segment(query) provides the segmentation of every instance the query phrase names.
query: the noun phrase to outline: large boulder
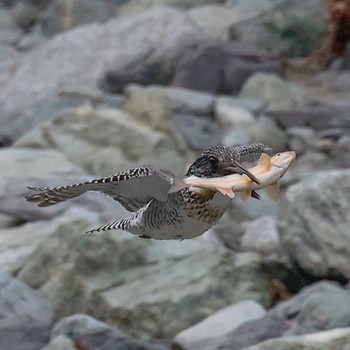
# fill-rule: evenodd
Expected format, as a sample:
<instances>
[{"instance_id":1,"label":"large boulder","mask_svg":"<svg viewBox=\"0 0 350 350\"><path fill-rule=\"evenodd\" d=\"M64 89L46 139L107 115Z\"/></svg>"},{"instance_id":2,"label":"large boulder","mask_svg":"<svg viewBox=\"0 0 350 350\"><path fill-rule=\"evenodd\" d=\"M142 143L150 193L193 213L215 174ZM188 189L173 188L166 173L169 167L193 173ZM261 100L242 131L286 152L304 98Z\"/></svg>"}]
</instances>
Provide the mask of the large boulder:
<instances>
[{"instance_id":1,"label":"large boulder","mask_svg":"<svg viewBox=\"0 0 350 350\"><path fill-rule=\"evenodd\" d=\"M183 168L182 160L176 149L175 145L166 134L152 129L146 125L138 122L125 112L110 108L99 108L95 109L87 105L80 108L67 111L58 116L51 122L45 124L31 131L16 142L14 146L25 147L32 147L55 148L64 153L69 160L90 172L100 176L105 176L116 173L124 168L139 165L151 165L174 171Z\"/></svg>"},{"instance_id":2,"label":"large boulder","mask_svg":"<svg viewBox=\"0 0 350 350\"><path fill-rule=\"evenodd\" d=\"M350 328L341 328L332 330L321 332L300 336L291 336L275 339L268 340L256 345L244 348L244 350L316 350L347 350L350 340Z\"/></svg>"},{"instance_id":3,"label":"large boulder","mask_svg":"<svg viewBox=\"0 0 350 350\"><path fill-rule=\"evenodd\" d=\"M228 42L211 40L207 40L195 45L189 46L182 52L181 57L176 65L172 85L219 94L237 94L247 79L253 74L257 72L265 72L278 74L282 74L282 68L278 60L269 58L265 53L254 46L241 42Z\"/></svg>"},{"instance_id":4,"label":"large boulder","mask_svg":"<svg viewBox=\"0 0 350 350\"><path fill-rule=\"evenodd\" d=\"M173 339L177 347L181 347L181 349L189 349L187 350L201 349L213 339L217 338L231 332L242 324L248 321L261 318L266 312L260 304L250 300L246 300L224 308L211 315L197 324L181 332Z\"/></svg>"},{"instance_id":5,"label":"large boulder","mask_svg":"<svg viewBox=\"0 0 350 350\"><path fill-rule=\"evenodd\" d=\"M261 349L275 349L274 345L268 348L267 344L285 344L283 339L295 339L290 336L330 330L340 327L349 327L349 303L350 293L335 283L325 282L320 282L304 288L296 295L272 308L263 316L257 319L245 322L229 333L211 340L206 346L202 347L203 350L228 350L255 349L253 345L261 343L262 345L266 343ZM280 347L276 346L276 349L289 349L289 347ZM277 340L265 341L273 338L278 338ZM256 345L256 349L260 349L260 345Z\"/></svg>"},{"instance_id":6,"label":"large boulder","mask_svg":"<svg viewBox=\"0 0 350 350\"><path fill-rule=\"evenodd\" d=\"M256 256L250 253L235 254L224 247L209 233L205 236L183 242L144 240L119 230L93 236L85 236L81 234L91 225L78 220L61 224L51 237L40 244L19 272L20 277L52 301L59 316L63 316L78 312L87 313L139 336L171 337L183 329L189 327L220 308L248 298L261 303L266 306L269 302L269 296L260 261ZM45 270L41 269L45 262Z\"/></svg>"},{"instance_id":7,"label":"large boulder","mask_svg":"<svg viewBox=\"0 0 350 350\"><path fill-rule=\"evenodd\" d=\"M0 93L0 107L2 130L2 134L13 139L25 131L19 122L28 109L47 99L51 99L61 92L67 90L84 91L97 88L100 80L106 71L110 69L122 75L126 72L137 72L140 66L157 65L165 74L169 74L176 60L175 56L187 45L195 43L204 38L204 35L184 11L167 8L160 8L137 15L121 17L104 24L91 24L54 37L51 41L28 54L12 73L11 77L3 87ZM125 84L136 77L136 73L123 83Z\"/></svg>"},{"instance_id":8,"label":"large boulder","mask_svg":"<svg viewBox=\"0 0 350 350\"><path fill-rule=\"evenodd\" d=\"M285 204L281 211L281 235L284 248L296 263L305 271L314 276L321 277L332 276L350 278L350 265L350 235L349 231L350 219L349 213L350 201L350 169L345 169L312 173L309 177L287 189Z\"/></svg>"},{"instance_id":9,"label":"large boulder","mask_svg":"<svg viewBox=\"0 0 350 350\"><path fill-rule=\"evenodd\" d=\"M168 348L157 344L143 343L133 339L116 327L112 327L87 315L81 314L76 314L62 319L57 322L52 329L51 336L53 340L61 339L63 341L62 336L71 338L76 346L80 348L92 350L113 350L117 349L124 350L165 350ZM67 338L63 340L67 343Z\"/></svg>"},{"instance_id":10,"label":"large boulder","mask_svg":"<svg viewBox=\"0 0 350 350\"><path fill-rule=\"evenodd\" d=\"M230 33L231 37L257 45L276 55L286 54L288 57L295 56L306 56L317 44L321 40L326 24L326 8L324 0L309 0L307 11L301 2L297 0L228 0L227 5L238 14L239 18L230 28ZM300 31L300 26L304 27L306 31Z\"/></svg>"},{"instance_id":11,"label":"large boulder","mask_svg":"<svg viewBox=\"0 0 350 350\"><path fill-rule=\"evenodd\" d=\"M48 301L43 298L21 281L4 272L0 272L0 350L14 349L19 350L27 350L40 349L46 343L49 336L49 332L53 321L53 310Z\"/></svg>"}]
</instances>

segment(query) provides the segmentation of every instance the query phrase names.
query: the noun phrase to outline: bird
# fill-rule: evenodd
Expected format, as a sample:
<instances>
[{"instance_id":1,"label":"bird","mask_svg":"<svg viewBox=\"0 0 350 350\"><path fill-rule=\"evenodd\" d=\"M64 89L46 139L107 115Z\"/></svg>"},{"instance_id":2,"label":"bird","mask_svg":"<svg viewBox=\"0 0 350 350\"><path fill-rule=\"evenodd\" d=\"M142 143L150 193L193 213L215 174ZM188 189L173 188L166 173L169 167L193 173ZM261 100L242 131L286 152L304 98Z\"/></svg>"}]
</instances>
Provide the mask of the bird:
<instances>
[{"instance_id":1,"label":"bird","mask_svg":"<svg viewBox=\"0 0 350 350\"><path fill-rule=\"evenodd\" d=\"M91 234L109 230L120 229L127 231L142 238L151 238L159 240L188 239L199 236L214 226L228 209L230 202L230 198L215 190L192 187L184 188L175 192L170 192L176 178L172 173L166 170L157 169L151 166L141 166L119 172L113 175L81 183L57 187L27 187L33 192L24 197L29 202L37 203L39 207L46 207L81 195L88 191L96 191L104 194L119 202L131 215L123 219L106 224L85 233ZM251 178L255 182L259 181L241 164L246 161L254 161L263 153L271 153L271 147L261 142L235 146L213 146L204 151L190 166L185 176L210 177L215 177L233 173L244 174ZM260 199L257 193L253 197Z\"/></svg>"}]
</instances>

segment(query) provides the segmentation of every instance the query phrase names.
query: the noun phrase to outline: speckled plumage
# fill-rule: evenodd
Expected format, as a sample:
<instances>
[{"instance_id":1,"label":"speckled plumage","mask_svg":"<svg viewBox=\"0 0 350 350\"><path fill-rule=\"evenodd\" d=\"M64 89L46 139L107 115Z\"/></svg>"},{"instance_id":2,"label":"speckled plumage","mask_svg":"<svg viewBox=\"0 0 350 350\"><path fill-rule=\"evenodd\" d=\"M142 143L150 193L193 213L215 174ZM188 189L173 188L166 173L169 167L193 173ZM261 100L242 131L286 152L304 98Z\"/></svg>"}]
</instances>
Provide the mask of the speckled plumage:
<instances>
[{"instance_id":1,"label":"speckled plumage","mask_svg":"<svg viewBox=\"0 0 350 350\"><path fill-rule=\"evenodd\" d=\"M90 233L116 229L122 229L144 238L167 239L181 239L192 238L200 235L212 227L222 217L229 205L230 199L217 191L190 187L174 193L167 193L174 182L174 176L166 171L157 170L149 166L144 166L123 171L111 176L78 184L49 188L29 188L36 192L25 197L28 201L37 203L43 207L52 205L80 195L88 191L98 191L115 199L128 210L134 213L121 220L110 223L89 231ZM212 177L235 172L248 174L246 169L239 162L259 157L262 152L269 152L272 148L263 144L250 144L240 146L230 147L218 146L212 147L202 153L190 167L185 176Z\"/></svg>"}]
</instances>

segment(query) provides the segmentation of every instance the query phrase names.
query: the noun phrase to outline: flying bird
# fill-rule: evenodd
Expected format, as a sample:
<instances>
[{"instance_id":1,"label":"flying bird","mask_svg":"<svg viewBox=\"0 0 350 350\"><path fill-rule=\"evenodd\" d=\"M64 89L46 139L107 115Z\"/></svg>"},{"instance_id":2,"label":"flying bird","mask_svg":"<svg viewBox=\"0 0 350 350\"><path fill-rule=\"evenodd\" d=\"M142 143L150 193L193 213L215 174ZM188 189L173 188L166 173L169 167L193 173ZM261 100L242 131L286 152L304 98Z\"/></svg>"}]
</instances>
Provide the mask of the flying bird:
<instances>
[{"instance_id":1,"label":"flying bird","mask_svg":"<svg viewBox=\"0 0 350 350\"><path fill-rule=\"evenodd\" d=\"M170 172L156 169L150 166L142 166L122 171L111 176L76 184L58 187L27 187L35 192L24 197L27 201L37 203L39 207L46 207L79 196L88 191L97 191L111 197L120 203L124 208L133 214L121 220L112 222L87 232L92 233L117 229L125 230L142 238L165 239L187 239L199 236L216 224L228 208L231 199L215 189L187 187L175 192L171 192L177 178ZM242 165L243 162L257 160L262 153L271 152L271 148L267 145L259 143L250 144L230 147L220 146L211 147L202 153L189 168L185 176L192 176L209 178L222 176L235 173L247 175L254 183L259 183L258 179ZM252 196L259 199L259 195L253 191Z\"/></svg>"}]
</instances>

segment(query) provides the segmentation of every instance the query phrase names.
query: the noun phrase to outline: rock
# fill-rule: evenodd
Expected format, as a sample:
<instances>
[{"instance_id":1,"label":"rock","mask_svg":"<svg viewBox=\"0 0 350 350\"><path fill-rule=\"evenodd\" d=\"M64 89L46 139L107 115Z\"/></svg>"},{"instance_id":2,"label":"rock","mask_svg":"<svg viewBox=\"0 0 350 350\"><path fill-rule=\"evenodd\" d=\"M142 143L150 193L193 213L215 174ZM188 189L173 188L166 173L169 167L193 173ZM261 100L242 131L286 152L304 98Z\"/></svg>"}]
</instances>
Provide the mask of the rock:
<instances>
[{"instance_id":1,"label":"rock","mask_svg":"<svg viewBox=\"0 0 350 350\"><path fill-rule=\"evenodd\" d=\"M274 55L279 56L284 54L288 57L306 57L315 47L315 43L320 42L324 34L324 29L326 25L326 8L325 3L321 0L309 0L307 12L298 0L247 0L228 0L227 5L238 14L239 19L230 27L230 37L241 41L248 42L263 48ZM301 25L305 25L305 35L302 35L299 29Z\"/></svg>"},{"instance_id":2,"label":"rock","mask_svg":"<svg viewBox=\"0 0 350 350\"><path fill-rule=\"evenodd\" d=\"M165 6L172 6L181 8L186 9L193 7L204 5L208 4L213 3L213 4L222 2L219 0L184 0L180 1L176 0L130 0L121 5L118 12L118 15L128 15L142 12L149 9L154 8Z\"/></svg>"},{"instance_id":3,"label":"rock","mask_svg":"<svg viewBox=\"0 0 350 350\"><path fill-rule=\"evenodd\" d=\"M247 300L224 308L211 315L197 324L179 333L174 339L174 343L181 347L183 349L202 349L211 340L224 335L235 329L245 322L262 317L265 313L264 308L259 304L253 301Z\"/></svg>"},{"instance_id":4,"label":"rock","mask_svg":"<svg viewBox=\"0 0 350 350\"><path fill-rule=\"evenodd\" d=\"M76 350L76 348L72 339L64 335L59 335L51 339L51 341L43 348L40 350Z\"/></svg>"},{"instance_id":5,"label":"rock","mask_svg":"<svg viewBox=\"0 0 350 350\"><path fill-rule=\"evenodd\" d=\"M0 321L0 349L14 349L19 350L40 349L47 341L53 318L53 313L52 308L48 302L19 280L4 272L0 272L0 312L1 316Z\"/></svg>"},{"instance_id":6,"label":"rock","mask_svg":"<svg viewBox=\"0 0 350 350\"><path fill-rule=\"evenodd\" d=\"M316 130L322 130L337 127L349 129L349 123L348 106L344 107L330 106L304 106L306 107L295 108L291 107L290 110L284 110L266 111L267 115L273 117L279 125L281 125L284 129L296 126L303 126L310 127Z\"/></svg>"},{"instance_id":7,"label":"rock","mask_svg":"<svg viewBox=\"0 0 350 350\"><path fill-rule=\"evenodd\" d=\"M0 252L0 266L1 270L6 270L11 272L15 272L22 268L27 259L37 248L39 244L54 233L58 231L62 226L71 224L74 225L78 220L90 222L91 227L99 218L98 213L94 213L85 209L74 207L70 207L64 214L59 216L55 219L48 221L40 221L29 223L14 227L0 230L0 241L1 245ZM85 231L81 231L83 234Z\"/></svg>"},{"instance_id":8,"label":"rock","mask_svg":"<svg viewBox=\"0 0 350 350\"><path fill-rule=\"evenodd\" d=\"M38 8L31 3L30 2L26 2L20 1L22 2L17 2L13 8L12 9L12 17L15 24L23 30L25 31L29 31L39 20L41 14L39 8Z\"/></svg>"},{"instance_id":9,"label":"rock","mask_svg":"<svg viewBox=\"0 0 350 350\"><path fill-rule=\"evenodd\" d=\"M276 312L267 312L266 315L258 319L249 321L244 323L228 334L218 338L210 342L200 350L240 350L247 347L261 342L265 340L282 336L287 327L284 319L282 315Z\"/></svg>"},{"instance_id":10,"label":"rock","mask_svg":"<svg viewBox=\"0 0 350 350\"><path fill-rule=\"evenodd\" d=\"M221 308L248 298L267 305L269 301L265 278L261 272L261 265L259 259L250 253L234 254L225 248L210 234L181 243L170 241L143 240L122 231L112 231L102 235L84 236L80 234L87 229L87 224L79 221L73 224L61 225L51 238L44 241L28 259L19 273L20 278L36 288L53 302L59 317L78 312L87 313L140 337L145 335L160 338L171 337ZM44 260L46 269L42 271Z\"/></svg>"},{"instance_id":11,"label":"rock","mask_svg":"<svg viewBox=\"0 0 350 350\"><path fill-rule=\"evenodd\" d=\"M267 346L262 349L274 349L276 348L272 346L276 340L277 345L285 339L290 339L288 335L292 334L311 332L339 327L346 327L348 320L348 313L350 293L334 283L326 282L318 282L301 290L297 295L285 301L270 309L265 315L258 319L246 322L241 325L230 333L211 341L211 342L200 350L229 350L252 349L259 349L260 343ZM265 341L272 338L280 338L275 340ZM286 349L286 347L275 347L278 349ZM339 311L340 307L344 307L344 311ZM255 347L250 345L259 344ZM339 306L335 306L338 301ZM266 345L271 344L270 348Z\"/></svg>"},{"instance_id":12,"label":"rock","mask_svg":"<svg viewBox=\"0 0 350 350\"><path fill-rule=\"evenodd\" d=\"M0 94L0 105L1 125L11 124L13 128L12 132L7 135L10 139L16 138L25 131L21 129L19 120L23 120L22 113L28 108L41 103L43 101L52 99L61 92L67 90L84 91L98 88L99 81L106 71L113 70L122 73L126 71L132 71L135 67L159 64L165 72L171 71L175 63L177 54L186 46L203 39L203 35L186 13L177 9L161 8L134 16L128 16L109 21L105 24L95 24L74 29L62 35L58 35L46 44L34 50L22 60ZM15 124L19 125L17 130Z\"/></svg>"},{"instance_id":13,"label":"rock","mask_svg":"<svg viewBox=\"0 0 350 350\"><path fill-rule=\"evenodd\" d=\"M264 256L268 256L272 254L281 253L281 244L278 231L276 219L270 216L263 216L253 221L246 223L246 229L241 241L241 248L245 250L252 251Z\"/></svg>"},{"instance_id":14,"label":"rock","mask_svg":"<svg viewBox=\"0 0 350 350\"><path fill-rule=\"evenodd\" d=\"M300 307L300 311L294 319L294 321L292 325L285 335L298 335L311 333L326 330L330 330L335 328L346 327L350 326L350 292L339 288L337 292L332 291L330 292L316 293L305 300Z\"/></svg>"},{"instance_id":15,"label":"rock","mask_svg":"<svg viewBox=\"0 0 350 350\"><path fill-rule=\"evenodd\" d=\"M252 125L255 121L254 115L251 112L244 108L236 105L230 98L221 97L216 100L215 109L215 115L219 122L223 128L233 128L237 129L239 128L244 129L247 125Z\"/></svg>"},{"instance_id":16,"label":"rock","mask_svg":"<svg viewBox=\"0 0 350 350\"><path fill-rule=\"evenodd\" d=\"M304 106L307 102L307 91L302 87L294 83L286 81L273 74L257 73L249 78L245 83L240 93L240 96L259 99L263 100L268 106L268 110L287 110Z\"/></svg>"},{"instance_id":17,"label":"rock","mask_svg":"<svg viewBox=\"0 0 350 350\"><path fill-rule=\"evenodd\" d=\"M104 22L117 15L117 3L103 0L102 1L86 0L74 0L74 4L59 0L51 0L49 5L45 10L42 16L43 18L43 27L45 35L51 36L63 31L67 31L72 28L93 22Z\"/></svg>"},{"instance_id":18,"label":"rock","mask_svg":"<svg viewBox=\"0 0 350 350\"><path fill-rule=\"evenodd\" d=\"M226 41L229 39L229 28L239 20L239 16L237 12L232 9L223 6L215 5L206 5L202 6L198 6L191 9L187 12L188 14L200 29L209 37L216 39L220 39Z\"/></svg>"},{"instance_id":19,"label":"rock","mask_svg":"<svg viewBox=\"0 0 350 350\"><path fill-rule=\"evenodd\" d=\"M240 42L229 42L206 40L197 45L193 45L184 49L180 56L181 58L176 65L172 85L217 94L225 94L229 95L238 93L245 82L250 76L256 72L267 72L281 74L282 70L278 61L268 58L261 50L257 50L255 46Z\"/></svg>"},{"instance_id":20,"label":"rock","mask_svg":"<svg viewBox=\"0 0 350 350\"><path fill-rule=\"evenodd\" d=\"M142 343L131 338L120 330L114 327L112 327L87 315L81 314L76 314L62 319L56 323L51 333L53 339L64 336L68 336L74 340L75 344L79 344L81 348L86 348L90 350L112 350L116 349L135 350L166 350L167 348L157 344L152 344Z\"/></svg>"},{"instance_id":21,"label":"rock","mask_svg":"<svg viewBox=\"0 0 350 350\"><path fill-rule=\"evenodd\" d=\"M171 124L171 134L174 139L178 140L177 144L178 143L185 145L185 149L189 148L198 151L202 151L212 146L216 145L221 144L221 132L219 127L211 118L203 117L199 117L191 115L183 115L179 114L173 116Z\"/></svg>"},{"instance_id":22,"label":"rock","mask_svg":"<svg viewBox=\"0 0 350 350\"><path fill-rule=\"evenodd\" d=\"M349 243L350 239L348 227L350 225L348 212L350 204L350 173L349 169L318 172L313 172L311 176L287 189L285 206L281 209L281 236L284 248L299 266L310 274L317 277L338 276L350 277L349 267L350 261Z\"/></svg>"},{"instance_id":23,"label":"rock","mask_svg":"<svg viewBox=\"0 0 350 350\"><path fill-rule=\"evenodd\" d=\"M350 166L350 152L349 154L350 146L350 136L342 136L337 142L334 148L331 153L331 156L338 168L349 168Z\"/></svg>"},{"instance_id":24,"label":"rock","mask_svg":"<svg viewBox=\"0 0 350 350\"><path fill-rule=\"evenodd\" d=\"M316 149L317 145L317 138L315 130L309 127L303 126L294 126L296 127L291 127L287 129L287 133L289 137L289 141L288 143L291 149L293 149L298 155L304 153L311 148L312 149Z\"/></svg>"},{"instance_id":25,"label":"rock","mask_svg":"<svg viewBox=\"0 0 350 350\"><path fill-rule=\"evenodd\" d=\"M125 90L127 97L125 110L135 118L150 126L156 130L168 131L169 127L169 120L173 113L201 115L208 115L212 113L214 106L214 96L210 94L178 88L157 86L143 87L131 84L127 86Z\"/></svg>"},{"instance_id":26,"label":"rock","mask_svg":"<svg viewBox=\"0 0 350 350\"><path fill-rule=\"evenodd\" d=\"M275 339L268 340L257 345L245 348L245 350L283 350L287 349L292 350L345 350L348 346L350 339L350 328L344 328L342 329L337 329L321 332L300 336L292 336Z\"/></svg>"},{"instance_id":27,"label":"rock","mask_svg":"<svg viewBox=\"0 0 350 350\"><path fill-rule=\"evenodd\" d=\"M146 164L175 171L183 168L182 160L171 140L163 133L155 131L146 126L136 122L129 115L122 111L108 108L100 108L94 109L89 106L83 106L74 110L68 111L59 116L54 120L31 132L15 144L22 147L34 146L38 139L40 143L35 147L55 148L64 153L69 160L90 172L100 176L105 176L135 165Z\"/></svg>"},{"instance_id":28,"label":"rock","mask_svg":"<svg viewBox=\"0 0 350 350\"><path fill-rule=\"evenodd\" d=\"M291 335L304 334L318 331L327 330L339 327L345 327L349 326L349 318L348 314L350 293L339 285L335 283L322 281L303 288L298 294L288 300L277 305L272 311L282 313L285 320L289 320L289 328L284 335Z\"/></svg>"},{"instance_id":29,"label":"rock","mask_svg":"<svg viewBox=\"0 0 350 350\"><path fill-rule=\"evenodd\" d=\"M270 145L275 152L281 151L285 150L287 142L287 136L281 128L271 119L262 115L256 119L254 123L245 127L244 132L249 138L250 142L261 142Z\"/></svg>"}]
</instances>

